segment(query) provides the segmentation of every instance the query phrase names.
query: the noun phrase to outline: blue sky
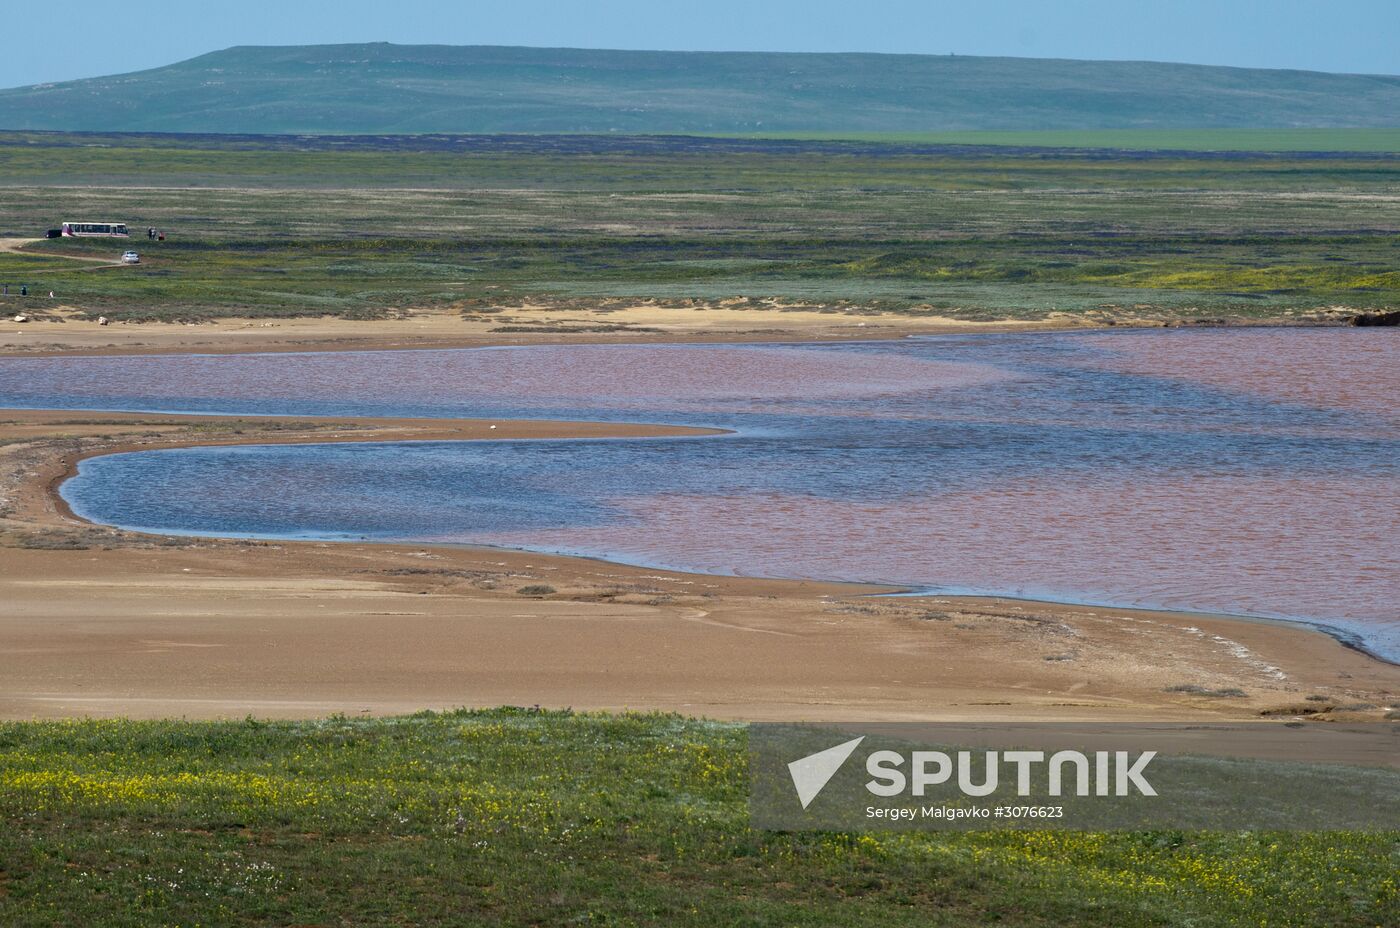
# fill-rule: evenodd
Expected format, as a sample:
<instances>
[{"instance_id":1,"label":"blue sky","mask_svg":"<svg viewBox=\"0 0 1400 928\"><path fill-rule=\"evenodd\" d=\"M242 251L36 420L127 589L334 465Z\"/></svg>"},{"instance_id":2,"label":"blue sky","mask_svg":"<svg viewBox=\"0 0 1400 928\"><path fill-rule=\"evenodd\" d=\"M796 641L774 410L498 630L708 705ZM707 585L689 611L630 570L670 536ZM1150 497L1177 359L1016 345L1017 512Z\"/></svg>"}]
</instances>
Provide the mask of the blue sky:
<instances>
[{"instance_id":1,"label":"blue sky","mask_svg":"<svg viewBox=\"0 0 1400 928\"><path fill-rule=\"evenodd\" d=\"M5 5L0 43L0 87L94 76L158 66L236 44L303 44L374 41L423 43L727 50L848 51L1154 60L1400 75L1400 0L927 0L741 0L489 0L137 0L63 0L35 3L1 0Z\"/></svg>"}]
</instances>

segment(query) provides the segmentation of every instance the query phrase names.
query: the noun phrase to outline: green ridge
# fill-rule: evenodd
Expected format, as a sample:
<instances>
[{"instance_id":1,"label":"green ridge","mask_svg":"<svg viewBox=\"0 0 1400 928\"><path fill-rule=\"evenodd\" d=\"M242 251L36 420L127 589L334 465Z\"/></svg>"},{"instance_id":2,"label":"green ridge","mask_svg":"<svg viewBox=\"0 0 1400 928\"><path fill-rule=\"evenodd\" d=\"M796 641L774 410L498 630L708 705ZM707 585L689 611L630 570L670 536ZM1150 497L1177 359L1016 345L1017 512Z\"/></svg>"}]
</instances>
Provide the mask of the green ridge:
<instances>
[{"instance_id":1,"label":"green ridge","mask_svg":"<svg viewBox=\"0 0 1400 928\"><path fill-rule=\"evenodd\" d=\"M772 132L918 133L964 130L1394 127L1400 119L1400 77L1235 68L1164 63L919 55L627 51L476 46L401 46L381 43L293 47L236 47L143 72L0 91L0 128L105 131L348 133L489 132L767 133Z\"/></svg>"}]
</instances>

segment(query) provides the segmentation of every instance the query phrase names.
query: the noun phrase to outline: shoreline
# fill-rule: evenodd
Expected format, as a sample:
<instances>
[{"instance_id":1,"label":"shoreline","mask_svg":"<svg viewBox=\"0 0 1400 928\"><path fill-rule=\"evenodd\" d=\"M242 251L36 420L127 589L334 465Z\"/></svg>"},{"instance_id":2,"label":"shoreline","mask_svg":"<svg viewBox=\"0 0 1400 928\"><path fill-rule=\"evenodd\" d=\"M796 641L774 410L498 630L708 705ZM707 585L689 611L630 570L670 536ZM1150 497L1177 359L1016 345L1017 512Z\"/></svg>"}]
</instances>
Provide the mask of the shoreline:
<instances>
[{"instance_id":1,"label":"shoreline","mask_svg":"<svg viewBox=\"0 0 1400 928\"><path fill-rule=\"evenodd\" d=\"M604 554L559 551L522 545L501 545L398 539L373 540L309 536L297 537L255 533L205 533L173 532L94 521L74 512L61 491L62 484L76 475L82 459L157 449L134 448L88 454L73 462L69 472L53 481L48 488L54 507L66 517L89 526L160 538L220 542L256 542L274 544L352 545L419 548L427 550L462 550L480 553L503 552L596 563L609 566L701 577L755 580L776 583L815 583L869 590L856 595L896 599L937 599L963 603L998 604L1012 603L1038 607L1051 606L1104 611L1144 613L1234 623L1249 623L1286 628L1322 635L1371 660L1400 669L1400 659L1392 659L1368 647L1363 636L1321 620L1291 617L1254 615L1201 609L1173 608L1149 604L1125 604L1070 598L1042 597L992 591L949 592L908 584L862 579L774 576L709 572L668 565L616 559ZM542 438L534 440L577 440L572 438ZM197 445L173 445L166 451ZM311 439L294 443L316 444L318 439ZM392 442L396 439L373 439L369 440ZM713 435L725 434L724 430L714 430ZM484 440L533 440L489 438ZM272 444L276 442L258 442L249 444ZM358 439L347 438L340 441L351 442ZM606 439L624 436L598 436ZM641 438L660 436L627 436Z\"/></svg>"},{"instance_id":2,"label":"shoreline","mask_svg":"<svg viewBox=\"0 0 1400 928\"><path fill-rule=\"evenodd\" d=\"M24 324L0 320L0 358L95 357L122 355L285 353L328 351L380 351L580 344L711 344L716 343L791 344L891 340L916 336L1031 332L1122 331L1169 328L1345 327L1355 311L1334 316L1272 317L1259 319L1191 318L1171 321L1053 314L1046 319L969 321L939 315L914 315L850 308L834 313L801 306L748 309L718 305L677 309L642 303L629 308L600 310L525 305L515 308L516 316L485 320L464 318L460 312L441 309L410 309L393 319L351 320L330 316L280 317L273 320L231 316L194 323L164 322L120 322L107 326L81 318L72 307L59 305Z\"/></svg>"},{"instance_id":3,"label":"shoreline","mask_svg":"<svg viewBox=\"0 0 1400 928\"><path fill-rule=\"evenodd\" d=\"M461 548L480 551L504 551L602 563L608 565L708 577L744 577L781 583L796 582L823 583L877 589L868 595L915 599L937 598L980 603L1005 601L1100 610L1137 611L1233 622L1262 623L1321 634L1378 663L1400 668L1400 659L1392 659L1367 646L1365 637L1322 620L1091 601L1086 599L1046 598L999 592L950 592L892 582L719 574L665 565L616 560L601 554L553 551L532 547L401 540L377 541L310 537L296 538L257 534L208 534L168 532L93 521L74 512L60 488L79 473L80 463L91 458L146 451L202 447L327 443L501 440L620 440L670 437L704 438L735 434L730 429L662 424L620 423L573 420L515 420L289 416L225 413L177 413L126 411L67 410L76 415L151 416L169 418L172 424L203 416L236 421L249 420L266 424L315 423L353 430L331 432L322 437L194 440L154 448L134 443L83 452L65 459L64 469L49 480L44 488L50 504L64 518L91 526L156 537L219 541L256 541L281 544L322 544L411 545L427 548ZM66 411L0 407L0 412L30 412L45 416L60 415ZM385 435L382 430L414 432L410 438ZM373 438L353 433L355 428L376 429Z\"/></svg>"},{"instance_id":4,"label":"shoreline","mask_svg":"<svg viewBox=\"0 0 1400 928\"><path fill-rule=\"evenodd\" d=\"M932 596L973 601L994 600L1098 609L1132 611L1137 610L1167 613L1179 616L1216 620L1274 625L1322 634L1340 645L1379 663L1400 668L1400 658L1392 659L1366 646L1364 637L1323 620L1293 617L1257 615L1194 609L1172 608L1150 605L1123 605L1064 598L1038 598L1016 594L999 594L994 592L946 593L920 588L913 588L892 593L872 594L882 596L918 598Z\"/></svg>"},{"instance_id":5,"label":"shoreline","mask_svg":"<svg viewBox=\"0 0 1400 928\"><path fill-rule=\"evenodd\" d=\"M337 431L298 437L271 435L249 439L195 439L158 447L133 442L73 455L62 472L55 474L44 488L53 508L65 518L87 525L154 537L212 541L253 541L280 544L320 544L415 545L426 548L463 548L481 551L507 551L698 576L757 579L778 582L824 583L881 589L875 595L914 599L935 597L971 602L1004 601L1100 610L1140 611L1233 622L1259 623L1320 634L1373 661L1400 669L1400 658L1392 658L1370 647L1363 635L1320 619L1293 616L1248 614L1074 598L985 591L950 592L896 581L766 576L706 572L666 564L612 559L606 554L553 550L528 546L478 545L396 539L377 540L307 536L295 537L255 533L213 534L173 532L92 521L75 513L61 491L62 484L77 475L81 462L90 458L145 451L214 446L484 440L621 440L658 437L702 438L736 434L730 428L573 420L513 420L314 416L207 412L199 411L177 412L133 410L61 410L0 406L0 413L30 413L42 416L82 416L151 417L177 424L206 418L232 423L245 421L264 424L311 423L343 428L375 430L373 434ZM498 425L498 435L482 432Z\"/></svg>"},{"instance_id":6,"label":"shoreline","mask_svg":"<svg viewBox=\"0 0 1400 928\"><path fill-rule=\"evenodd\" d=\"M1065 331L1106 328L1079 320L966 322L939 316L914 317L877 311L828 313L802 308L741 309L719 306L676 309L641 304L629 309L594 310L523 306L513 318L464 319L459 311L435 309L407 310L399 319L351 320L324 316L290 317L267 320L245 317L223 317L197 323L153 322L120 322L105 326L80 318L71 307L55 306L56 319L36 318L23 324L0 320L0 357L23 358L130 355L276 353L474 348L569 344L679 344L805 342L813 343L896 339L918 334L965 334L1008 331Z\"/></svg>"},{"instance_id":7,"label":"shoreline","mask_svg":"<svg viewBox=\"0 0 1400 928\"><path fill-rule=\"evenodd\" d=\"M244 541L141 534L98 526L73 516L57 488L89 456L178 446L363 441L610 437L723 434L716 429L538 421L339 419L6 410L0 422L0 464L9 463L2 557L10 562L0 592L0 681L0 717L127 714L214 717L252 713L291 717L364 709L378 714L462 705L525 704L671 710L720 718L1253 718L1361 719L1382 716L1400 690L1397 667L1350 648L1314 627L1262 620L985 597L889 596L898 586L694 574L512 549L358 542ZM338 629L331 640L313 633L324 626Z\"/></svg>"}]
</instances>

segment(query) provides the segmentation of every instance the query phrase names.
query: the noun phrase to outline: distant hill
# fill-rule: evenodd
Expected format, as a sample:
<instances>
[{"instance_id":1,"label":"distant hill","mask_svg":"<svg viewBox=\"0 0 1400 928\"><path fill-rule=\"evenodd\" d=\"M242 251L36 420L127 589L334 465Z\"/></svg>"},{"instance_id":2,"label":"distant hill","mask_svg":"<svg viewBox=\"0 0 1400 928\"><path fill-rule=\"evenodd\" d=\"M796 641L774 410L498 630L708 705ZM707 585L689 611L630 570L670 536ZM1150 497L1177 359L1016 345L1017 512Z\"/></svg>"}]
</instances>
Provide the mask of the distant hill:
<instances>
[{"instance_id":1,"label":"distant hill","mask_svg":"<svg viewBox=\"0 0 1400 928\"><path fill-rule=\"evenodd\" d=\"M1106 129L1115 128L1379 127L1400 125L1400 78L1156 63L916 55L665 52L366 44L293 47L235 47L157 69L115 76L0 91L0 129L249 133L585 132L590 133L921 132L948 130Z\"/></svg>"}]
</instances>

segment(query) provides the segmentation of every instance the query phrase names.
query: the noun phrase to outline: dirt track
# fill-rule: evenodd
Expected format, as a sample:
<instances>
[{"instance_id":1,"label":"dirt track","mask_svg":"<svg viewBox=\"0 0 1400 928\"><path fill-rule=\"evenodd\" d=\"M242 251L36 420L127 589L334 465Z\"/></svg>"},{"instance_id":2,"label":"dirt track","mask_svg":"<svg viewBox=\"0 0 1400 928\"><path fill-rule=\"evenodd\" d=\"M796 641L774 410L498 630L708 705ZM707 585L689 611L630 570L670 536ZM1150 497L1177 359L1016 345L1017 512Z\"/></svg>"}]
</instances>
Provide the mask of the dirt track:
<instances>
[{"instance_id":1,"label":"dirt track","mask_svg":"<svg viewBox=\"0 0 1400 928\"><path fill-rule=\"evenodd\" d=\"M25 246L36 244L46 240L23 238L0 238L0 252L19 254L32 257L54 257L90 264L84 270L98 270L133 266L118 262L111 262L106 259L74 255L42 255L24 250ZM27 271L25 276L36 276L55 272L47 270ZM63 271L72 270L64 267Z\"/></svg>"}]
</instances>

